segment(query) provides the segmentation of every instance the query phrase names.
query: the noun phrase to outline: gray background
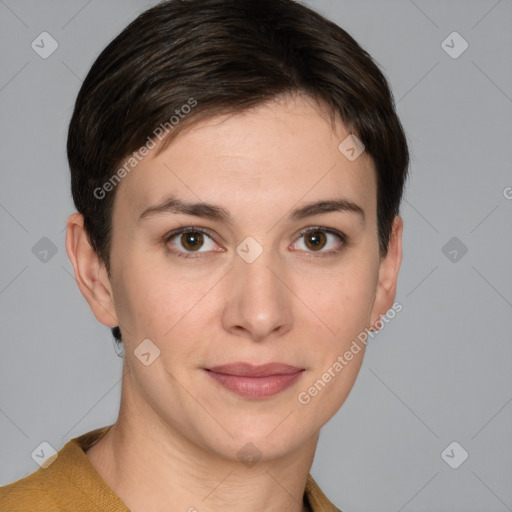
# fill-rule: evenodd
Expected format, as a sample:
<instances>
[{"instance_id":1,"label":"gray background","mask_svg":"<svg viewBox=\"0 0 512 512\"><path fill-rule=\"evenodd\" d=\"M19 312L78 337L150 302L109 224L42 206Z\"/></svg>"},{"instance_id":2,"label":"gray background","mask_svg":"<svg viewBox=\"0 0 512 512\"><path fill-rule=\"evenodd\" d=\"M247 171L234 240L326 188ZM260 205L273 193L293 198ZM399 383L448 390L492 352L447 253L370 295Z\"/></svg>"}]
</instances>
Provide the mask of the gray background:
<instances>
[{"instance_id":1,"label":"gray background","mask_svg":"<svg viewBox=\"0 0 512 512\"><path fill-rule=\"evenodd\" d=\"M512 188L512 52L512 2L508 0L423 1L315 0L307 3L346 29L373 55L389 78L412 150L411 174L402 211L405 222L404 257L397 297L404 309L369 344L360 375L346 403L322 431L312 471L324 492L344 511L512 511L512 339ZM0 485L5 485L38 469L30 454L44 440L59 450L68 439L116 421L120 398L122 359L116 355L109 330L96 321L76 286L65 250L65 222L73 208L65 152L66 132L73 104L82 81L99 52L135 16L154 3L132 0L53 1L0 0L1 59L0 63L1 159L0 217L1 231L0 299L2 355L0 359ZM60 46L48 59L42 59L30 46L42 31L48 31ZM470 455L458 469L452 469L440 455L452 441L457 441ZM450 57L440 43L456 30L470 45L457 59ZM51 240L57 252L42 262L33 248L44 236ZM461 48L460 41L449 42L453 52ZM449 453L456 462L460 448ZM454 236L456 244L441 249Z\"/></svg>"}]
</instances>

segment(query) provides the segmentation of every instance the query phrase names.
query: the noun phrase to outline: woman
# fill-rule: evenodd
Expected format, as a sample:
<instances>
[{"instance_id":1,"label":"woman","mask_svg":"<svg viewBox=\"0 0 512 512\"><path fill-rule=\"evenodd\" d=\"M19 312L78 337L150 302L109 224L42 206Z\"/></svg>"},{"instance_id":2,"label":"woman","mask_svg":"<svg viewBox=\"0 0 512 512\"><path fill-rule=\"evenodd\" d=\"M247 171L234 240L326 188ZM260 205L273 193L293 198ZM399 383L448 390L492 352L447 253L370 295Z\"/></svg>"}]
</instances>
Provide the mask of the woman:
<instances>
[{"instance_id":1,"label":"woman","mask_svg":"<svg viewBox=\"0 0 512 512\"><path fill-rule=\"evenodd\" d=\"M116 423L72 439L57 454L46 458L39 471L0 489L1 510L215 511L220 510L330 511L337 510L309 475L321 427L341 408L353 385L362 362L367 333L380 327L382 317L393 305L401 256L402 222L398 212L408 165L408 147L386 80L370 57L343 29L293 0L169 0L142 13L100 54L82 85L69 128L68 153L76 212L68 218L66 246L78 286L98 321L110 328L125 350L121 405Z\"/></svg>"}]
</instances>

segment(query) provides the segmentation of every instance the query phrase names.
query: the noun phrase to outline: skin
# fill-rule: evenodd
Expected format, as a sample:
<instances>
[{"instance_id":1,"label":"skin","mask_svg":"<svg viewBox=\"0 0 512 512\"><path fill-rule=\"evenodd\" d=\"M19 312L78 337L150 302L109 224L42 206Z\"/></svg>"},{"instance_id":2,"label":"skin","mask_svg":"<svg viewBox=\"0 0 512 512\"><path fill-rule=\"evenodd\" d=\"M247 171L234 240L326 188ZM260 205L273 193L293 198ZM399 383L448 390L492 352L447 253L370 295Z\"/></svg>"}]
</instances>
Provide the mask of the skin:
<instances>
[{"instance_id":1,"label":"skin","mask_svg":"<svg viewBox=\"0 0 512 512\"><path fill-rule=\"evenodd\" d=\"M266 510L305 511L302 498L321 427L338 411L352 388L361 365L364 349L306 405L299 403L297 394L308 389L350 346L359 333L372 326L393 304L401 258L402 219L396 216L387 255L379 257L376 208L377 197L376 178L372 160L366 153L350 162L337 148L349 133L338 117L334 130L326 111L310 98L298 95L282 97L242 113L203 121L183 131L158 156L154 150L125 177L118 187L113 210L111 280L88 242L81 215L75 213L68 218L66 247L79 287L99 322L110 327L120 325L124 336L125 356L120 413L115 426L85 454L106 482L132 511L187 510L209 511L241 509L247 512ZM259 399L243 398L220 386L203 368L240 361L255 363L282 362L306 369L293 385L275 396ZM171 194L182 200L211 202L231 212L232 223L169 212L138 219L143 211ZM348 199L363 208L365 217L353 212L326 212L292 222L286 218L292 209L310 202L338 198ZM194 253L181 234L166 243L164 235L188 225L210 230ZM318 226L341 231L348 239L346 244L330 233L316 248L301 230ZM254 262L248 263L235 252L238 245L250 235L264 250ZM147 367L133 354L143 339L151 339L161 354ZM263 457L250 468L237 459L237 453L248 441L257 447ZM177 257L176 252L188 253L195 257Z\"/></svg>"}]
</instances>

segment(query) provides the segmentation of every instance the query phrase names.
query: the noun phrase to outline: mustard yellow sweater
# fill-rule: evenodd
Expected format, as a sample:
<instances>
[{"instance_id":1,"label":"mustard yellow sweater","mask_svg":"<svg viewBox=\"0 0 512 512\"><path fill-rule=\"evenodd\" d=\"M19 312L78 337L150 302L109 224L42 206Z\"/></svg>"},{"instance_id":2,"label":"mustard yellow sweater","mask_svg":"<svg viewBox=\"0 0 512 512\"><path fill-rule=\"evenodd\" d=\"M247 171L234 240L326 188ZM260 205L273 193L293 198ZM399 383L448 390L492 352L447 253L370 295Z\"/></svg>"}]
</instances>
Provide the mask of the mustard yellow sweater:
<instances>
[{"instance_id":1,"label":"mustard yellow sweater","mask_svg":"<svg viewBox=\"0 0 512 512\"><path fill-rule=\"evenodd\" d=\"M116 494L110 489L83 452L98 441L108 430L111 426L107 426L89 432L67 442L60 451L45 463L36 471L26 477L0 488L0 512L129 512L129 510ZM304 497L313 512L341 512L327 498L309 473L306 485Z\"/></svg>"}]
</instances>

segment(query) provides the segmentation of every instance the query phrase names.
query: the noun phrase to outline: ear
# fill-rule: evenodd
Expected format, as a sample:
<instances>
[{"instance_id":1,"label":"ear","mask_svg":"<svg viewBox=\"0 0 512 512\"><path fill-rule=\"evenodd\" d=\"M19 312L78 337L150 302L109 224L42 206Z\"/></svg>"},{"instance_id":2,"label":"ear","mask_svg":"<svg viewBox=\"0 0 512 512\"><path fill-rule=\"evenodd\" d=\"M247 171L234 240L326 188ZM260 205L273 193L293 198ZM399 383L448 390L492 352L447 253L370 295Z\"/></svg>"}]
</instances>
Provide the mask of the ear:
<instances>
[{"instance_id":1,"label":"ear","mask_svg":"<svg viewBox=\"0 0 512 512\"><path fill-rule=\"evenodd\" d=\"M376 330L373 326L380 320L381 316L385 314L392 306L395 300L398 275L402 259L402 244L403 222L401 216L395 216L390 237L387 254L381 258L379 269L379 275L375 298L371 314L371 330Z\"/></svg>"},{"instance_id":2,"label":"ear","mask_svg":"<svg viewBox=\"0 0 512 512\"><path fill-rule=\"evenodd\" d=\"M112 289L104 264L100 261L99 257L90 244L84 226L83 214L75 213L70 215L67 222L66 243L66 251L73 267L76 281L80 290L98 321L106 326L113 327L119 325L114 305Z\"/></svg>"}]
</instances>

